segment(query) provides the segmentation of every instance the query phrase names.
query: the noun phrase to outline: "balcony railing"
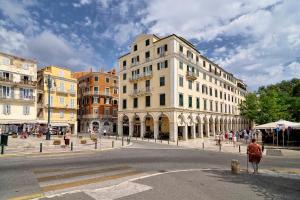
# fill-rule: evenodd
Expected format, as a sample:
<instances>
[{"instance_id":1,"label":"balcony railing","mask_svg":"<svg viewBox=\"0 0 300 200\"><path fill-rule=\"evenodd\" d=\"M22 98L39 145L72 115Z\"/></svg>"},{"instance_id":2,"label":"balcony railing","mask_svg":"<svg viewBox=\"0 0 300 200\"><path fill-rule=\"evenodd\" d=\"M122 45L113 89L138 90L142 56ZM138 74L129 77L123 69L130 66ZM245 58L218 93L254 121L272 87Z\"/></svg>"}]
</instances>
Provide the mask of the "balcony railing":
<instances>
[{"instance_id":1,"label":"balcony railing","mask_svg":"<svg viewBox=\"0 0 300 200\"><path fill-rule=\"evenodd\" d=\"M57 87L56 92L61 93L67 94L68 92L69 91L64 88Z\"/></svg>"},{"instance_id":2,"label":"balcony railing","mask_svg":"<svg viewBox=\"0 0 300 200\"><path fill-rule=\"evenodd\" d=\"M18 101L33 102L35 101L35 96L29 95L30 96L18 95L11 94L7 95L2 93L1 95L0 93L0 100L5 101Z\"/></svg>"},{"instance_id":3,"label":"balcony railing","mask_svg":"<svg viewBox=\"0 0 300 200\"><path fill-rule=\"evenodd\" d=\"M146 87L143 89L134 89L130 95L134 97L137 96L146 95L147 94L151 94L152 92L152 91L151 87Z\"/></svg>"},{"instance_id":4,"label":"balcony railing","mask_svg":"<svg viewBox=\"0 0 300 200\"><path fill-rule=\"evenodd\" d=\"M75 95L76 93L77 92L73 89L70 89L69 92L70 94Z\"/></svg>"},{"instance_id":5,"label":"balcony railing","mask_svg":"<svg viewBox=\"0 0 300 200\"><path fill-rule=\"evenodd\" d=\"M37 81L27 80L22 80L19 82L15 82L15 84L17 84L29 86L34 86L34 87L37 85Z\"/></svg>"},{"instance_id":6,"label":"balcony railing","mask_svg":"<svg viewBox=\"0 0 300 200\"><path fill-rule=\"evenodd\" d=\"M82 94L86 96L91 95L97 95L108 96L112 96L112 93L108 92L94 91L88 91L86 92L85 92Z\"/></svg>"},{"instance_id":7,"label":"balcony railing","mask_svg":"<svg viewBox=\"0 0 300 200\"><path fill-rule=\"evenodd\" d=\"M139 74L137 74L131 77L131 78L128 80L132 82L137 81L140 79L142 79L152 77L152 71L147 71L147 72Z\"/></svg>"},{"instance_id":8,"label":"balcony railing","mask_svg":"<svg viewBox=\"0 0 300 200\"><path fill-rule=\"evenodd\" d=\"M8 77L1 76L0 79L1 82L4 82L13 83L13 77L12 76Z\"/></svg>"},{"instance_id":9,"label":"balcony railing","mask_svg":"<svg viewBox=\"0 0 300 200\"><path fill-rule=\"evenodd\" d=\"M130 65L133 67L139 64L139 62L134 62Z\"/></svg>"},{"instance_id":10,"label":"balcony railing","mask_svg":"<svg viewBox=\"0 0 300 200\"><path fill-rule=\"evenodd\" d=\"M117 116L111 115L106 115L95 113L93 114L85 114L81 115L82 118L95 119L110 119L115 118L118 116L116 115Z\"/></svg>"},{"instance_id":11,"label":"balcony railing","mask_svg":"<svg viewBox=\"0 0 300 200\"><path fill-rule=\"evenodd\" d=\"M197 78L197 74L196 73L191 71L187 71L186 76L187 79L196 80Z\"/></svg>"}]
</instances>

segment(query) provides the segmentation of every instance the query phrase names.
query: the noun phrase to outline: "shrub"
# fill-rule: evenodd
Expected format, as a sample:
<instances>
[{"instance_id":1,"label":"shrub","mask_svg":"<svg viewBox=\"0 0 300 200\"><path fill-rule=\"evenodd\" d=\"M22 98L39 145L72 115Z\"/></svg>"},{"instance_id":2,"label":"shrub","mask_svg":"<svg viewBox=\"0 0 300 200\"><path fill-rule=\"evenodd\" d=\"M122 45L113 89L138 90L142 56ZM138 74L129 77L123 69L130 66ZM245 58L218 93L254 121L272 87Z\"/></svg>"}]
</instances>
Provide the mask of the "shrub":
<instances>
[{"instance_id":1,"label":"shrub","mask_svg":"<svg viewBox=\"0 0 300 200\"><path fill-rule=\"evenodd\" d=\"M61 140L54 140L53 143L53 145L60 145L61 144Z\"/></svg>"},{"instance_id":2,"label":"shrub","mask_svg":"<svg viewBox=\"0 0 300 200\"><path fill-rule=\"evenodd\" d=\"M88 142L84 139L79 142L82 144L86 144Z\"/></svg>"}]
</instances>

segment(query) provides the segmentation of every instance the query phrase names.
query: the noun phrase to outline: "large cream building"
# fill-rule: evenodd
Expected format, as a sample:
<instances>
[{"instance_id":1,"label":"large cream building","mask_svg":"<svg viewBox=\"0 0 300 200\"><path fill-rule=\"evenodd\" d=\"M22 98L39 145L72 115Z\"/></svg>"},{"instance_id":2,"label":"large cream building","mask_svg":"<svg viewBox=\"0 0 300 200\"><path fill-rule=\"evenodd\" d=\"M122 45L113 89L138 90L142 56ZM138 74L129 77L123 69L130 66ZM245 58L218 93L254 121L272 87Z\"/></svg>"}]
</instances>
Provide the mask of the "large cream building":
<instances>
[{"instance_id":1,"label":"large cream building","mask_svg":"<svg viewBox=\"0 0 300 200\"><path fill-rule=\"evenodd\" d=\"M120 57L119 62L120 70L118 126L118 134L123 135L169 139L175 141L178 139L185 139L200 137L209 137L214 136L218 133L233 130L240 130L249 128L249 122L239 115L238 104L243 100L246 93L246 85L241 81L225 70L202 55L193 45L183 38L174 34L163 38L150 34L142 34L137 36L131 47L131 51L127 54Z\"/></svg>"},{"instance_id":2,"label":"large cream building","mask_svg":"<svg viewBox=\"0 0 300 200\"><path fill-rule=\"evenodd\" d=\"M36 121L36 112L37 108L36 95L37 67L37 61L20 57L3 53L0 52L0 127L2 130L2 132L16 132L20 131L24 128L24 124L34 124Z\"/></svg>"}]
</instances>

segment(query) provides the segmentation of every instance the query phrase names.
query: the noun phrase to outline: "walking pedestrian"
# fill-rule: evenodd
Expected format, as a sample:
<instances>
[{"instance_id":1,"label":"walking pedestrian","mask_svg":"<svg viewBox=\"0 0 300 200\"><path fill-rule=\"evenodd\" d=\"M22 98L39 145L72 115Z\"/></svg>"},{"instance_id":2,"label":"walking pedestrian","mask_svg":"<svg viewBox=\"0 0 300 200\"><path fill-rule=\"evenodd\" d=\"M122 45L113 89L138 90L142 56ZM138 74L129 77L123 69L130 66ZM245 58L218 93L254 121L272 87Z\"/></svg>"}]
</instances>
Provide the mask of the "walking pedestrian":
<instances>
[{"instance_id":1,"label":"walking pedestrian","mask_svg":"<svg viewBox=\"0 0 300 200\"><path fill-rule=\"evenodd\" d=\"M254 171L253 174L257 174L258 172L258 166L261 160L262 156L262 150L259 144L256 143L256 139L254 138L253 138L251 143L249 144L247 149L247 153L249 157L249 161L252 165Z\"/></svg>"},{"instance_id":2,"label":"walking pedestrian","mask_svg":"<svg viewBox=\"0 0 300 200\"><path fill-rule=\"evenodd\" d=\"M228 135L229 139L229 145L232 141L233 135L233 132L231 130Z\"/></svg>"},{"instance_id":3,"label":"walking pedestrian","mask_svg":"<svg viewBox=\"0 0 300 200\"><path fill-rule=\"evenodd\" d=\"M233 146L236 147L237 137L236 135L239 135L237 133L235 134L233 131L232 138L233 142Z\"/></svg>"},{"instance_id":4,"label":"walking pedestrian","mask_svg":"<svg viewBox=\"0 0 300 200\"><path fill-rule=\"evenodd\" d=\"M71 133L69 128L66 132L64 138L66 147L67 146L69 146L71 137Z\"/></svg>"}]
</instances>

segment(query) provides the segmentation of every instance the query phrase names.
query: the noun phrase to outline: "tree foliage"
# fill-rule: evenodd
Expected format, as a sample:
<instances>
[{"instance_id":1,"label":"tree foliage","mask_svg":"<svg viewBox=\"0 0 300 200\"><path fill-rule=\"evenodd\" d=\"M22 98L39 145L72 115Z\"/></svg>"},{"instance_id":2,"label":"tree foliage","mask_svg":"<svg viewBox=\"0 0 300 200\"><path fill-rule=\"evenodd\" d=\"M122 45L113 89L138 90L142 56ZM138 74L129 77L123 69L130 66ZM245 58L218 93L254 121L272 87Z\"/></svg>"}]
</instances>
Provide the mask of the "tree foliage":
<instances>
[{"instance_id":1,"label":"tree foliage","mask_svg":"<svg viewBox=\"0 0 300 200\"><path fill-rule=\"evenodd\" d=\"M295 121L300 122L300 79L293 79L289 81L283 81L277 84L272 85L268 86L263 86L259 88L257 92L249 93L246 95L245 100L240 105L241 114L247 118L254 121L259 124L261 124L279 120L280 119Z\"/></svg>"}]
</instances>

